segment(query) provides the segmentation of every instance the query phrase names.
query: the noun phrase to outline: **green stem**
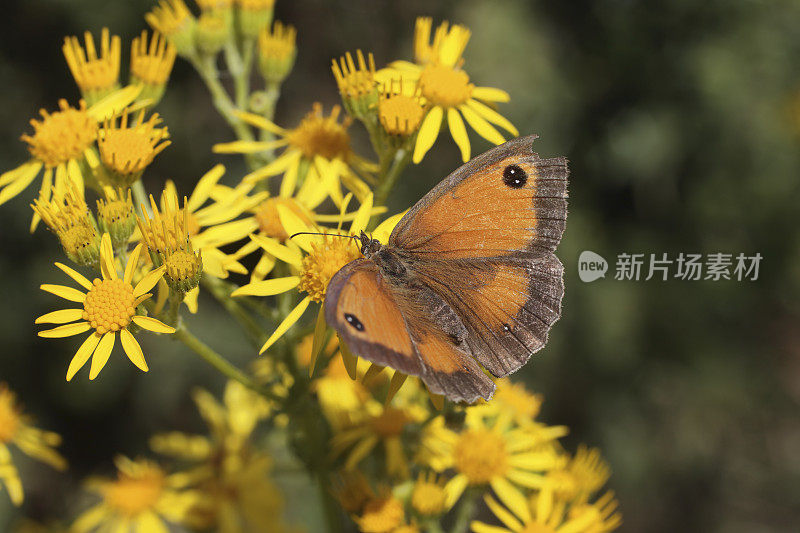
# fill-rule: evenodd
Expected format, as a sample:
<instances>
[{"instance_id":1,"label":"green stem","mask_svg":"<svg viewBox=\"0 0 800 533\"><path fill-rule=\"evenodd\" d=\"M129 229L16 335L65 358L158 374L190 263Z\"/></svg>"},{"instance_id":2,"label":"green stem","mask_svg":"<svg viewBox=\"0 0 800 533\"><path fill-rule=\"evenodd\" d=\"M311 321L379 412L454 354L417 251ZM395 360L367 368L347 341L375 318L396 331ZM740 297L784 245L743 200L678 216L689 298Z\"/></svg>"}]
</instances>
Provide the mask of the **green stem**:
<instances>
[{"instance_id":1,"label":"green stem","mask_svg":"<svg viewBox=\"0 0 800 533\"><path fill-rule=\"evenodd\" d=\"M379 184L375 190L373 202L375 206L383 206L388 196L396 184L403 171L408 164L411 158L411 151L402 148L397 150L392 160L392 164L383 176L379 176Z\"/></svg>"},{"instance_id":2,"label":"green stem","mask_svg":"<svg viewBox=\"0 0 800 533\"><path fill-rule=\"evenodd\" d=\"M147 213L145 212L148 208L147 206L149 205L147 195L142 180L138 179L131 187L136 211L143 219Z\"/></svg>"},{"instance_id":3,"label":"green stem","mask_svg":"<svg viewBox=\"0 0 800 533\"><path fill-rule=\"evenodd\" d=\"M322 506L328 527L329 533L339 533L343 531L340 507L338 503L330 492L331 483L327 475L319 475L318 480L319 492Z\"/></svg>"},{"instance_id":4,"label":"green stem","mask_svg":"<svg viewBox=\"0 0 800 533\"><path fill-rule=\"evenodd\" d=\"M201 280L203 287L209 291L217 300L239 323L248 336L250 341L256 348L260 348L267 339L266 335L263 329L241 305L230 296L231 291L219 279L209 276L204 275Z\"/></svg>"},{"instance_id":5,"label":"green stem","mask_svg":"<svg viewBox=\"0 0 800 533\"><path fill-rule=\"evenodd\" d=\"M476 507L476 493L469 489L466 490L462 497L457 510L455 520L450 533L467 533L470 522L475 513Z\"/></svg>"},{"instance_id":6,"label":"green stem","mask_svg":"<svg viewBox=\"0 0 800 533\"><path fill-rule=\"evenodd\" d=\"M218 353L195 336L184 326L180 325L172 335L172 337L182 342L189 348L196 353L203 359L221 373L227 377L236 381L267 398L281 403L282 399L270 391L262 387Z\"/></svg>"}]
</instances>

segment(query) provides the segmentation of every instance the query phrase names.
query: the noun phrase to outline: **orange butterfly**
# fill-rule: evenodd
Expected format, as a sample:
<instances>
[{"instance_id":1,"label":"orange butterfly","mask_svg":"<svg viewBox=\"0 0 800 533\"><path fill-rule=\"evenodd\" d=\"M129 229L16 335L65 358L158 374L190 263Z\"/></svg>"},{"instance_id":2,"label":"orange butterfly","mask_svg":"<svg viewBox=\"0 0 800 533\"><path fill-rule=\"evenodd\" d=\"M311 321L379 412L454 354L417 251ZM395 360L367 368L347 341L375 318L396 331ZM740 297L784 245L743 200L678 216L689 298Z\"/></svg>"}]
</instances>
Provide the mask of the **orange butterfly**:
<instances>
[{"instance_id":1,"label":"orange butterfly","mask_svg":"<svg viewBox=\"0 0 800 533\"><path fill-rule=\"evenodd\" d=\"M471 160L452 173L405 214L384 245L361 232L360 236L362 257L347 264L331 279L325 300L325 317L352 351L363 358L421 378L431 391L454 401L474 402L479 396L490 400L496 386L481 367L500 378L519 369L546 343L549 329L560 316L563 293L563 266L553 252L560 241L566 222L568 166L565 157L542 159L531 149L536 134L506 142Z\"/></svg>"}]
</instances>

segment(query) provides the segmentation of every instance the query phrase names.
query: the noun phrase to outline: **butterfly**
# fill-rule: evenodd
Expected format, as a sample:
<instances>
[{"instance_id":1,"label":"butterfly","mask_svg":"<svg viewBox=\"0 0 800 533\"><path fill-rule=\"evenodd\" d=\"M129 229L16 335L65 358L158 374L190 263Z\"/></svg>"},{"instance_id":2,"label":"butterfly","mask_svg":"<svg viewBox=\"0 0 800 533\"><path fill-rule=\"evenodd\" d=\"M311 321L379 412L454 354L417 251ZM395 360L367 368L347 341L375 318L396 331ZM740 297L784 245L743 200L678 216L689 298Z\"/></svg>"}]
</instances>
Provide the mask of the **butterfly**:
<instances>
[{"instance_id":1,"label":"butterfly","mask_svg":"<svg viewBox=\"0 0 800 533\"><path fill-rule=\"evenodd\" d=\"M432 392L456 401L473 402L480 397L490 400L496 385L483 369L498 378L520 369L547 341L549 331L560 315L564 289L562 264L554 254L566 225L568 163L564 157L542 159L532 150L536 134L507 141L464 164L436 186L403 216L384 245L362 232L358 239L363 257L349 262L334 275L328 286L324 304L325 318L353 353L380 366L388 366L408 375L418 376Z\"/></svg>"}]
</instances>

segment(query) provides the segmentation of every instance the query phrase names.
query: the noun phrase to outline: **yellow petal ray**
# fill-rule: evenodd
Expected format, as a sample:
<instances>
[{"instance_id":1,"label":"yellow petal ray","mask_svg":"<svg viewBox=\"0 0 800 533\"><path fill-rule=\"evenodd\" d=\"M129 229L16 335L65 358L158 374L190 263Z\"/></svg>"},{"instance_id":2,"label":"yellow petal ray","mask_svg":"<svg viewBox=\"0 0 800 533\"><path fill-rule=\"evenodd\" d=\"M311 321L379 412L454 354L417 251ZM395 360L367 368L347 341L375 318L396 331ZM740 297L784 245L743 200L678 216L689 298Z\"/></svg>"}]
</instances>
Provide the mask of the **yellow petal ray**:
<instances>
[{"instance_id":1,"label":"yellow petal ray","mask_svg":"<svg viewBox=\"0 0 800 533\"><path fill-rule=\"evenodd\" d=\"M296 287L300 282L300 278L297 276L276 278L260 281L252 282L241 287L232 292L230 296L243 296L247 295L254 296L270 296L280 294L288 291Z\"/></svg>"},{"instance_id":2,"label":"yellow petal ray","mask_svg":"<svg viewBox=\"0 0 800 533\"><path fill-rule=\"evenodd\" d=\"M39 193L39 198L43 201L47 201L51 199L52 193L52 186L53 174L52 169L46 169L44 173ZM31 223L29 227L29 232L32 233L36 230L41 219L40 214L35 212L31 220Z\"/></svg>"},{"instance_id":3,"label":"yellow petal ray","mask_svg":"<svg viewBox=\"0 0 800 533\"><path fill-rule=\"evenodd\" d=\"M32 159L12 169L0 174L0 187L3 187L19 179L19 176L24 175L27 173L32 172L36 175L44 164L38 160Z\"/></svg>"},{"instance_id":4,"label":"yellow petal ray","mask_svg":"<svg viewBox=\"0 0 800 533\"><path fill-rule=\"evenodd\" d=\"M196 314L198 310L199 286L192 289L185 294L183 301L190 313Z\"/></svg>"},{"instance_id":5,"label":"yellow petal ray","mask_svg":"<svg viewBox=\"0 0 800 533\"><path fill-rule=\"evenodd\" d=\"M242 140L225 143L221 143L215 144L212 148L212 152L220 154L230 154L234 153L251 154L273 149L285 144L283 140L277 141L240 141Z\"/></svg>"},{"instance_id":6,"label":"yellow petal ray","mask_svg":"<svg viewBox=\"0 0 800 533\"><path fill-rule=\"evenodd\" d=\"M350 229L350 233L354 235L359 235L361 231L365 230L370 219L373 205L373 194L370 192L361 204L351 225Z\"/></svg>"},{"instance_id":7,"label":"yellow petal ray","mask_svg":"<svg viewBox=\"0 0 800 533\"><path fill-rule=\"evenodd\" d=\"M240 111L235 111L234 114L243 121L258 128L266 130L277 135L284 136L287 132L285 129L278 126L273 122L263 117L263 116L252 113Z\"/></svg>"},{"instance_id":8,"label":"yellow petal ray","mask_svg":"<svg viewBox=\"0 0 800 533\"><path fill-rule=\"evenodd\" d=\"M299 165L291 165L286 171L281 181L279 192L279 196L283 198L291 197L295 190L297 184L299 171Z\"/></svg>"},{"instance_id":9,"label":"yellow petal ray","mask_svg":"<svg viewBox=\"0 0 800 533\"><path fill-rule=\"evenodd\" d=\"M510 121L486 105L481 103L471 98L466 104L488 121L506 130L514 136L518 136L518 131Z\"/></svg>"},{"instance_id":10,"label":"yellow petal ray","mask_svg":"<svg viewBox=\"0 0 800 533\"><path fill-rule=\"evenodd\" d=\"M340 339L339 345L340 347L340 351L344 366L349 376L352 380L356 380L357 378L358 357L354 355L347 345Z\"/></svg>"},{"instance_id":11,"label":"yellow petal ray","mask_svg":"<svg viewBox=\"0 0 800 533\"><path fill-rule=\"evenodd\" d=\"M491 487L500 500L524 523L531 522L531 517L527 500L521 491L515 487L504 478L496 475L490 482Z\"/></svg>"},{"instance_id":12,"label":"yellow petal ray","mask_svg":"<svg viewBox=\"0 0 800 533\"><path fill-rule=\"evenodd\" d=\"M461 496L468 485L469 480L464 474L458 474L447 482L444 488L444 491L446 495L446 504L447 508L451 508Z\"/></svg>"},{"instance_id":13,"label":"yellow petal ray","mask_svg":"<svg viewBox=\"0 0 800 533\"><path fill-rule=\"evenodd\" d=\"M289 236L302 232L318 232L318 229L308 225L296 214L290 209L284 205L277 205L276 208L278 212L279 218L284 229ZM291 240L308 253L312 252L311 243L319 239L313 235L300 235Z\"/></svg>"},{"instance_id":14,"label":"yellow petal ray","mask_svg":"<svg viewBox=\"0 0 800 533\"><path fill-rule=\"evenodd\" d=\"M135 525L135 533L169 533L169 528L165 525L163 520L153 511L146 511L136 515L138 516L134 519ZM128 527L126 527L124 532L128 533Z\"/></svg>"},{"instance_id":15,"label":"yellow petal ray","mask_svg":"<svg viewBox=\"0 0 800 533\"><path fill-rule=\"evenodd\" d=\"M41 162L37 161L32 161L23 165L2 175L2 179L11 182L0 191L0 205L6 202L20 193L34 180L42 166Z\"/></svg>"},{"instance_id":16,"label":"yellow petal ray","mask_svg":"<svg viewBox=\"0 0 800 533\"><path fill-rule=\"evenodd\" d=\"M435 142L440 130L443 116L443 109L439 106L434 106L428 113L420 126L412 159L415 164L420 162Z\"/></svg>"},{"instance_id":17,"label":"yellow petal ray","mask_svg":"<svg viewBox=\"0 0 800 533\"><path fill-rule=\"evenodd\" d=\"M248 174L242 178L242 183L254 183L268 177L276 175L286 171L290 166L297 165L302 155L299 150L286 150L283 154L267 165Z\"/></svg>"},{"instance_id":18,"label":"yellow petal ray","mask_svg":"<svg viewBox=\"0 0 800 533\"><path fill-rule=\"evenodd\" d=\"M505 526L514 531L520 531L523 526L519 519L506 509L496 500L488 494L484 496L484 501L492 512ZM531 516L529 512L527 516Z\"/></svg>"},{"instance_id":19,"label":"yellow petal ray","mask_svg":"<svg viewBox=\"0 0 800 533\"><path fill-rule=\"evenodd\" d=\"M122 346L130 361L141 370L147 373L148 369L141 346L135 338L127 329L124 328L120 330L120 337Z\"/></svg>"},{"instance_id":20,"label":"yellow petal ray","mask_svg":"<svg viewBox=\"0 0 800 533\"><path fill-rule=\"evenodd\" d=\"M274 239L260 235L255 234L250 236L251 239L263 248L266 252L287 263L298 268L302 266L302 255L300 251L283 245Z\"/></svg>"},{"instance_id":21,"label":"yellow petal ray","mask_svg":"<svg viewBox=\"0 0 800 533\"><path fill-rule=\"evenodd\" d=\"M40 284L40 289L44 291L49 292L64 299L75 302L81 303L85 302L86 294L74 288L60 285L48 284Z\"/></svg>"},{"instance_id":22,"label":"yellow petal ray","mask_svg":"<svg viewBox=\"0 0 800 533\"><path fill-rule=\"evenodd\" d=\"M100 262L101 270L104 279L117 279L118 276L114 262L114 254L111 242L110 236L108 233L104 233L101 239L100 254L101 258Z\"/></svg>"},{"instance_id":23,"label":"yellow petal ray","mask_svg":"<svg viewBox=\"0 0 800 533\"><path fill-rule=\"evenodd\" d=\"M474 533L512 533L508 529L500 527L487 524L477 521L472 521L470 524L471 531Z\"/></svg>"},{"instance_id":24,"label":"yellow petal ray","mask_svg":"<svg viewBox=\"0 0 800 533\"><path fill-rule=\"evenodd\" d=\"M536 513L537 521L542 522L546 522L548 518L549 518L553 508L553 493L548 487L544 487L539 493L536 503Z\"/></svg>"},{"instance_id":25,"label":"yellow petal ray","mask_svg":"<svg viewBox=\"0 0 800 533\"><path fill-rule=\"evenodd\" d=\"M137 315L132 318L133 322L144 329L157 333L170 334L175 332L175 328L169 326L154 318L146 316Z\"/></svg>"},{"instance_id":26,"label":"yellow petal ray","mask_svg":"<svg viewBox=\"0 0 800 533\"><path fill-rule=\"evenodd\" d=\"M355 211L343 214L313 214L312 217L314 221L329 224L341 222L352 222L356 215ZM370 216L382 214L386 212L387 208L384 206L378 206L371 209Z\"/></svg>"},{"instance_id":27,"label":"yellow petal ray","mask_svg":"<svg viewBox=\"0 0 800 533\"><path fill-rule=\"evenodd\" d=\"M132 253L128 256L127 264L125 268L123 280L128 285L132 283L134 273L139 261L139 258L143 247L143 243L139 243L134 249Z\"/></svg>"},{"instance_id":28,"label":"yellow petal ray","mask_svg":"<svg viewBox=\"0 0 800 533\"><path fill-rule=\"evenodd\" d=\"M207 229L192 239L192 245L201 248L207 246L218 246L241 240L258 228L258 222L253 218L249 218L223 223Z\"/></svg>"},{"instance_id":29,"label":"yellow petal ray","mask_svg":"<svg viewBox=\"0 0 800 533\"><path fill-rule=\"evenodd\" d=\"M225 173L225 166L221 164L217 164L202 176L195 187L187 203L188 212L194 213L197 209L201 207L210 196L212 190L219 180Z\"/></svg>"},{"instance_id":30,"label":"yellow petal ray","mask_svg":"<svg viewBox=\"0 0 800 533\"><path fill-rule=\"evenodd\" d=\"M74 159L70 159L67 163L67 174L70 180L75 186L79 194L83 197L84 195L84 181L78 162Z\"/></svg>"},{"instance_id":31,"label":"yellow petal ray","mask_svg":"<svg viewBox=\"0 0 800 533\"><path fill-rule=\"evenodd\" d=\"M263 280L272 270L276 263L276 258L270 254L265 253L261 256L256 265L252 270L251 275L251 282Z\"/></svg>"},{"instance_id":32,"label":"yellow petal ray","mask_svg":"<svg viewBox=\"0 0 800 533\"><path fill-rule=\"evenodd\" d=\"M292 326L298 321L307 308L311 301L311 297L305 297L286 317L267 340L258 352L260 354L267 350L277 340Z\"/></svg>"},{"instance_id":33,"label":"yellow petal ray","mask_svg":"<svg viewBox=\"0 0 800 533\"><path fill-rule=\"evenodd\" d=\"M54 265L65 273L71 278L89 291L93 286L90 280L70 267L61 263L57 262Z\"/></svg>"},{"instance_id":34,"label":"yellow petal ray","mask_svg":"<svg viewBox=\"0 0 800 533\"><path fill-rule=\"evenodd\" d=\"M459 109L469 125L475 131L482 137L492 143L498 145L504 143L506 139L487 121L466 105L461 105Z\"/></svg>"},{"instance_id":35,"label":"yellow petal ray","mask_svg":"<svg viewBox=\"0 0 800 533\"><path fill-rule=\"evenodd\" d=\"M138 297L150 291L163 276L166 266L164 265L155 269L150 272L141 279L134 289L133 293L134 297Z\"/></svg>"},{"instance_id":36,"label":"yellow petal ray","mask_svg":"<svg viewBox=\"0 0 800 533\"><path fill-rule=\"evenodd\" d=\"M361 461L375 448L379 441L378 437L375 435L370 435L358 442L358 443L351 451L344 465L344 469L347 471L351 471L356 468Z\"/></svg>"},{"instance_id":37,"label":"yellow petal ray","mask_svg":"<svg viewBox=\"0 0 800 533\"><path fill-rule=\"evenodd\" d=\"M317 360L325 339L327 328L327 324L325 319L324 306L320 306L315 325L315 328L313 336L311 354L309 365L309 377L313 376Z\"/></svg>"},{"instance_id":38,"label":"yellow petal ray","mask_svg":"<svg viewBox=\"0 0 800 533\"><path fill-rule=\"evenodd\" d=\"M492 102L510 102L510 97L509 93L501 89L489 87L474 87L472 91L472 96L477 99Z\"/></svg>"},{"instance_id":39,"label":"yellow petal ray","mask_svg":"<svg viewBox=\"0 0 800 533\"><path fill-rule=\"evenodd\" d=\"M546 482L546 477L543 475L529 472L512 468L508 470L506 477L511 481L519 485L529 488L541 488Z\"/></svg>"},{"instance_id":40,"label":"yellow petal ray","mask_svg":"<svg viewBox=\"0 0 800 533\"><path fill-rule=\"evenodd\" d=\"M92 357L89 376L89 380L94 380L107 363L114 345L116 337L116 332L110 331L104 334L97 346Z\"/></svg>"},{"instance_id":41,"label":"yellow petal ray","mask_svg":"<svg viewBox=\"0 0 800 533\"><path fill-rule=\"evenodd\" d=\"M88 322L80 322L76 323L63 325L52 329L40 331L38 332L38 336L45 338L58 338L76 335L87 331L92 328Z\"/></svg>"},{"instance_id":42,"label":"yellow petal ray","mask_svg":"<svg viewBox=\"0 0 800 533\"><path fill-rule=\"evenodd\" d=\"M49 323L56 324L63 324L81 319L84 311L83 309L63 309L42 315L35 320L35 324Z\"/></svg>"},{"instance_id":43,"label":"yellow petal ray","mask_svg":"<svg viewBox=\"0 0 800 533\"><path fill-rule=\"evenodd\" d=\"M447 119L450 132L453 138L460 150L463 162L470 160L470 152L471 148L465 125L458 111L454 108L448 108L447 113Z\"/></svg>"},{"instance_id":44,"label":"yellow petal ray","mask_svg":"<svg viewBox=\"0 0 800 533\"><path fill-rule=\"evenodd\" d=\"M69 365L66 376L66 380L70 381L74 376L85 364L91 356L100 341L102 336L92 332L81 345L72 359Z\"/></svg>"},{"instance_id":45,"label":"yellow petal ray","mask_svg":"<svg viewBox=\"0 0 800 533\"><path fill-rule=\"evenodd\" d=\"M395 227L405 215L408 210L389 217L379 224L373 232L372 237L383 243L386 243Z\"/></svg>"},{"instance_id":46,"label":"yellow petal ray","mask_svg":"<svg viewBox=\"0 0 800 533\"><path fill-rule=\"evenodd\" d=\"M515 467L523 468L529 470L543 470L551 468L557 465L558 460L552 453L544 452L531 452L527 453L519 453L512 455L509 459L509 465Z\"/></svg>"},{"instance_id":47,"label":"yellow petal ray","mask_svg":"<svg viewBox=\"0 0 800 533\"><path fill-rule=\"evenodd\" d=\"M113 92L89 107L87 111L90 116L100 122L119 113L136 99L143 89L143 85L129 85L121 89Z\"/></svg>"}]
</instances>

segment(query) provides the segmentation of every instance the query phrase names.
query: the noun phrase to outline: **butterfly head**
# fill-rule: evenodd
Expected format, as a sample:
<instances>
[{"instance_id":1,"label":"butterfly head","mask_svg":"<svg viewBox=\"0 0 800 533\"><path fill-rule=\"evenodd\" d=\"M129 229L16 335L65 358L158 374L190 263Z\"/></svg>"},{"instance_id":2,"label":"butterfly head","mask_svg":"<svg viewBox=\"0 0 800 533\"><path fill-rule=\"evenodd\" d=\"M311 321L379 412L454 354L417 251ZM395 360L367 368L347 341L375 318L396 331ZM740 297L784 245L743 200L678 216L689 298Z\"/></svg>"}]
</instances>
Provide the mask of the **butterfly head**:
<instances>
[{"instance_id":1,"label":"butterfly head","mask_svg":"<svg viewBox=\"0 0 800 533\"><path fill-rule=\"evenodd\" d=\"M359 236L360 243L361 247L361 252L366 258L370 258L374 254L380 250L383 246L378 240L372 239L362 230Z\"/></svg>"}]
</instances>

